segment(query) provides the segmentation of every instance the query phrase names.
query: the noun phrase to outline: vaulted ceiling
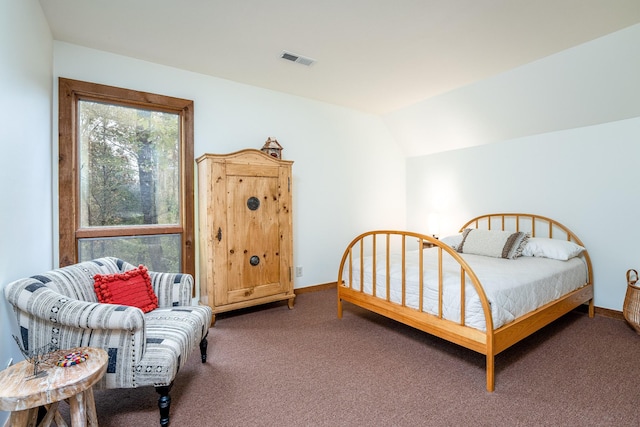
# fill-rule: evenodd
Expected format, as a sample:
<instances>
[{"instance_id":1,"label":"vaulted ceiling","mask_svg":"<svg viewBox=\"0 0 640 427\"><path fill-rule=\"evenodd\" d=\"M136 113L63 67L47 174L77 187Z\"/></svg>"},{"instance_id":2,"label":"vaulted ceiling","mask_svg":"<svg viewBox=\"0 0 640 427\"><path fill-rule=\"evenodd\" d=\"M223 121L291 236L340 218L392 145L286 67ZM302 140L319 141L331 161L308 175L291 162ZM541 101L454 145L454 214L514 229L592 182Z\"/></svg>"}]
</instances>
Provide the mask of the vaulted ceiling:
<instances>
[{"instance_id":1,"label":"vaulted ceiling","mask_svg":"<svg viewBox=\"0 0 640 427\"><path fill-rule=\"evenodd\" d=\"M567 49L640 22L640 0L169 0L40 0L54 39L260 87L318 100L376 114L384 114ZM283 50L312 59L316 62L309 66L281 59Z\"/></svg>"}]
</instances>

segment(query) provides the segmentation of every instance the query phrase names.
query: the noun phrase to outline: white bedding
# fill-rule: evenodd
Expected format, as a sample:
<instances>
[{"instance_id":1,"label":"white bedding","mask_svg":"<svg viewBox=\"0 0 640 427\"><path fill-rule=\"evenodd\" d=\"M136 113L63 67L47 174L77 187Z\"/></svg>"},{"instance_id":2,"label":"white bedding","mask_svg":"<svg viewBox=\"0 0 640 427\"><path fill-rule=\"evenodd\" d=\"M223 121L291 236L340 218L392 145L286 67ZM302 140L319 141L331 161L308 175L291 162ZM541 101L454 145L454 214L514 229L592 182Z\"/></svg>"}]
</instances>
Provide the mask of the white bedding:
<instances>
[{"instance_id":1,"label":"white bedding","mask_svg":"<svg viewBox=\"0 0 640 427\"><path fill-rule=\"evenodd\" d=\"M583 258L574 258L564 261L535 257L520 257L514 260L467 254L460 254L473 269L484 289L491 306L494 330L521 316L578 288L587 282L587 268ZM456 322L460 322L460 265L443 251L443 274L444 278L443 307L443 317ZM425 288L423 298L423 310L437 315L438 305L437 249L425 249L424 254L424 276ZM417 309L419 297L419 251L408 251L406 257L406 288L405 305ZM467 277L465 301L465 325L485 331L486 325L480 300ZM396 303L402 303L401 288L401 254L390 254L391 271L390 300ZM386 272L385 253L377 254L376 269L376 297L386 299ZM373 257L369 256L364 258L364 292L372 295L372 271ZM360 290L360 259L353 257L352 288ZM344 280L349 283L348 260L343 275Z\"/></svg>"}]
</instances>

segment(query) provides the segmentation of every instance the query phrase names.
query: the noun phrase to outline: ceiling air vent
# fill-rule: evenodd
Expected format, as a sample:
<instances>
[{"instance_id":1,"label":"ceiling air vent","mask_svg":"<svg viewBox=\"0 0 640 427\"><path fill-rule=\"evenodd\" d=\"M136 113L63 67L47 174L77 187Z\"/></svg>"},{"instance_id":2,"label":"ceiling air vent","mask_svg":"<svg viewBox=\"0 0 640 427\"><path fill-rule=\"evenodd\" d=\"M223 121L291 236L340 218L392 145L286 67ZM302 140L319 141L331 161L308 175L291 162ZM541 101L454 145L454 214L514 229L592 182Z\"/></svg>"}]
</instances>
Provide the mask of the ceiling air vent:
<instances>
[{"instance_id":1,"label":"ceiling air vent","mask_svg":"<svg viewBox=\"0 0 640 427\"><path fill-rule=\"evenodd\" d=\"M287 60L301 64L306 66L310 66L316 62L315 60L310 58L301 56L290 52L284 51L283 50L280 57Z\"/></svg>"}]
</instances>

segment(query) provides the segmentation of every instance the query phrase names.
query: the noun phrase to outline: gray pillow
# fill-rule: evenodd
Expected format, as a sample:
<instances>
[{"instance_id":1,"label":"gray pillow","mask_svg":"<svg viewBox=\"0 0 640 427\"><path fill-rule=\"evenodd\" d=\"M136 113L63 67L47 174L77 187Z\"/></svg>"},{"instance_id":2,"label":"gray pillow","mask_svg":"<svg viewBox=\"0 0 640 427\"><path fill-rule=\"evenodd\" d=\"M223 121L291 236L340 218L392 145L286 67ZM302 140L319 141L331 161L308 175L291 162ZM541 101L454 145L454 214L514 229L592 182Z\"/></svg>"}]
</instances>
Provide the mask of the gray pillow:
<instances>
[{"instance_id":1,"label":"gray pillow","mask_svg":"<svg viewBox=\"0 0 640 427\"><path fill-rule=\"evenodd\" d=\"M462 240L456 250L461 253L481 255L500 258L511 259L515 259L521 255L529 237L529 233L493 230L471 229L465 229L462 234Z\"/></svg>"}]
</instances>

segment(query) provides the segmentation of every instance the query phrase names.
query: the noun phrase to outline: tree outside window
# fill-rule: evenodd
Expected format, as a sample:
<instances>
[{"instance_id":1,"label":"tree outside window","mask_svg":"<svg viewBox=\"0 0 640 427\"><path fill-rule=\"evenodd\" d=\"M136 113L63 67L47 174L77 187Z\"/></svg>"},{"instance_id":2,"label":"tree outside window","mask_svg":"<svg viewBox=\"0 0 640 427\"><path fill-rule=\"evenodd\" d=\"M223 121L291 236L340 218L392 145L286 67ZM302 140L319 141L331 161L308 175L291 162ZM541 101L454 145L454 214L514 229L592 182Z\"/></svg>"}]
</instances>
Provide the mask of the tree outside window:
<instances>
[{"instance_id":1,"label":"tree outside window","mask_svg":"<svg viewBox=\"0 0 640 427\"><path fill-rule=\"evenodd\" d=\"M115 256L135 264L144 264L154 271L182 271L194 274L193 233L193 144L192 101L65 79L60 79L60 250L60 264L64 265L105 256Z\"/></svg>"}]
</instances>

